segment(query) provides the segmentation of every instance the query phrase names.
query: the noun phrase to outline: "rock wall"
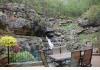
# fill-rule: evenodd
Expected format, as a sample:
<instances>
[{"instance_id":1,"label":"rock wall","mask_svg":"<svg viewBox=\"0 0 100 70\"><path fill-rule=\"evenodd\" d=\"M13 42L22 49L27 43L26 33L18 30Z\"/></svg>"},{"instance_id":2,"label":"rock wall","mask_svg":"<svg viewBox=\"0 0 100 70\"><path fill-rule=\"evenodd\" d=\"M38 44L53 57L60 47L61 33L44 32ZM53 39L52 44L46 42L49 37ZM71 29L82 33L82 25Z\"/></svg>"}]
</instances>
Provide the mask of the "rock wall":
<instances>
[{"instance_id":1,"label":"rock wall","mask_svg":"<svg viewBox=\"0 0 100 70\"><path fill-rule=\"evenodd\" d=\"M8 27L9 31L10 31L14 34L25 35L35 35L36 34L37 36L37 33L42 31L44 30L42 29L46 27L46 23L44 19L39 16L35 11L36 10L32 9L29 7L23 4L11 3L6 3L8 4L4 4L4 5L0 7L1 12L0 10L0 23L1 21L0 25L5 26L3 27Z\"/></svg>"}]
</instances>

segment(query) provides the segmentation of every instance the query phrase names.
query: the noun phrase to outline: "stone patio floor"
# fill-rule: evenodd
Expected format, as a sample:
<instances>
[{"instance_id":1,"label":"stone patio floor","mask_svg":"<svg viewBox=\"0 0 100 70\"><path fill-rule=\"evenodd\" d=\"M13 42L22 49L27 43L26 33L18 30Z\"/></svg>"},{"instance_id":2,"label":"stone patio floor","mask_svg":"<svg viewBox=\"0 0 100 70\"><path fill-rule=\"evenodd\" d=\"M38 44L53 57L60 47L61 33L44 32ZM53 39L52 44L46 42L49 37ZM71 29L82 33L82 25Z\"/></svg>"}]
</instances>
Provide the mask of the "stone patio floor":
<instances>
[{"instance_id":1,"label":"stone patio floor","mask_svg":"<svg viewBox=\"0 0 100 70\"><path fill-rule=\"evenodd\" d=\"M92 66L93 67L100 67L100 56L92 56L92 62L91 60Z\"/></svg>"},{"instance_id":2,"label":"stone patio floor","mask_svg":"<svg viewBox=\"0 0 100 70\"><path fill-rule=\"evenodd\" d=\"M91 60L92 66L93 67L100 67L100 55L98 56L92 56L92 62ZM41 67L41 66L35 66L37 67ZM50 68L52 66L51 64ZM43 67L45 66L42 66L42 68ZM53 67L54 67L54 66L53 65Z\"/></svg>"}]
</instances>

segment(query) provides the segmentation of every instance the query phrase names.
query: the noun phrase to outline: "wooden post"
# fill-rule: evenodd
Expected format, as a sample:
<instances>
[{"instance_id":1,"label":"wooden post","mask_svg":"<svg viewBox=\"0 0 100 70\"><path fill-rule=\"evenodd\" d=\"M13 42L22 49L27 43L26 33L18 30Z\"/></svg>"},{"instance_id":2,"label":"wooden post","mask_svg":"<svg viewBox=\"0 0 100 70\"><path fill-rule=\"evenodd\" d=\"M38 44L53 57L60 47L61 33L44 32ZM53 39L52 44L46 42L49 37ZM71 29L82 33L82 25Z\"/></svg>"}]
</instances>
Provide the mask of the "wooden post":
<instances>
[{"instance_id":1,"label":"wooden post","mask_svg":"<svg viewBox=\"0 0 100 70\"><path fill-rule=\"evenodd\" d=\"M61 45L59 49L60 49L60 55L62 53L61 49Z\"/></svg>"},{"instance_id":2,"label":"wooden post","mask_svg":"<svg viewBox=\"0 0 100 70\"><path fill-rule=\"evenodd\" d=\"M8 46L8 65L9 63L9 51L10 51Z\"/></svg>"}]
</instances>

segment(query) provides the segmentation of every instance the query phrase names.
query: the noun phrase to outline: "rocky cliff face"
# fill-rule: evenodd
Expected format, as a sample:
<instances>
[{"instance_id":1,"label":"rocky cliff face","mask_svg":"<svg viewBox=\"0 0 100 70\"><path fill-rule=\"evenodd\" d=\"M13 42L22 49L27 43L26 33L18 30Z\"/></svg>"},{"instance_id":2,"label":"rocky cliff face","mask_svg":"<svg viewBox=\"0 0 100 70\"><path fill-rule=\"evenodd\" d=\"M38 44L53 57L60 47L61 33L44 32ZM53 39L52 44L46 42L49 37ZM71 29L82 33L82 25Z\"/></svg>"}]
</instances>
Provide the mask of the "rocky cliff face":
<instances>
[{"instance_id":1,"label":"rocky cliff face","mask_svg":"<svg viewBox=\"0 0 100 70\"><path fill-rule=\"evenodd\" d=\"M75 20L62 19L48 18L44 18L37 14L34 9L30 8L31 7L26 6L23 4L12 3L8 3L0 7L1 10L0 13L0 28L2 31L5 30L5 32L9 32L9 30L11 34L22 35L27 36L25 35L32 36L45 36L45 32L46 32L48 28L52 28L54 31L54 35L58 37L57 38L62 36L65 40L64 44L65 43L67 43L67 47L70 49L75 48L81 48L79 47L80 45L80 41L77 39L81 39L79 38L82 37L82 41L85 36L86 39L86 36L92 38L91 36L87 36L86 34L90 35L95 34L95 33L100 31L100 26L95 26L91 25L91 24L88 19L78 18L78 19L74 21ZM76 34L72 34L72 31L76 32L74 33ZM96 35L95 38L93 35L93 39L95 39ZM96 23L99 24L99 21ZM1 35L1 31L0 33ZM83 38L83 34L84 36ZM90 40L92 40L91 38ZM69 47L70 46L72 47Z\"/></svg>"},{"instance_id":2,"label":"rocky cliff face","mask_svg":"<svg viewBox=\"0 0 100 70\"><path fill-rule=\"evenodd\" d=\"M30 35L36 34L33 32L38 32L43 30L41 29L46 27L46 24L44 23L46 23L44 19L43 19L36 13L34 9L32 9L29 7L23 4L12 3L8 3L6 4L2 6L1 6L0 10L1 8L0 15L0 24L2 28L1 29L5 27L8 27L9 31L10 31L14 34Z\"/></svg>"}]
</instances>

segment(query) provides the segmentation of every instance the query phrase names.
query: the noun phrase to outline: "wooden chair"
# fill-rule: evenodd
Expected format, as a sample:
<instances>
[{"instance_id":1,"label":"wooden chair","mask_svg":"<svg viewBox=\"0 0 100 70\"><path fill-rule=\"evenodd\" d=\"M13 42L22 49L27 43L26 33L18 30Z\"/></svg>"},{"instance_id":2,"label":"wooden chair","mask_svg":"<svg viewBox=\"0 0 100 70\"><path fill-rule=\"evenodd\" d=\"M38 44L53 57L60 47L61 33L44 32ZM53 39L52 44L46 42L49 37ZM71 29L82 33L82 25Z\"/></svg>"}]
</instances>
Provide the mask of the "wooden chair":
<instances>
[{"instance_id":1,"label":"wooden chair","mask_svg":"<svg viewBox=\"0 0 100 70\"><path fill-rule=\"evenodd\" d=\"M89 67L93 65L91 63L92 55L93 50L91 49L87 49L89 50L85 50L84 53L84 54L81 61L81 66L84 67Z\"/></svg>"},{"instance_id":2,"label":"wooden chair","mask_svg":"<svg viewBox=\"0 0 100 70\"><path fill-rule=\"evenodd\" d=\"M45 51L41 50L40 53L41 59L44 66L46 67L50 66L48 64L47 58L50 56L48 55L47 57L45 52ZM51 50L52 52L51 56L52 55L57 54L60 54L60 48L59 47L55 47ZM50 62L54 63L56 66L55 60L54 60L50 58L49 57L50 61Z\"/></svg>"},{"instance_id":3,"label":"wooden chair","mask_svg":"<svg viewBox=\"0 0 100 70\"><path fill-rule=\"evenodd\" d=\"M75 52L71 52L71 66L76 67L76 66L80 66L81 53L81 51L73 51Z\"/></svg>"},{"instance_id":4,"label":"wooden chair","mask_svg":"<svg viewBox=\"0 0 100 70\"><path fill-rule=\"evenodd\" d=\"M44 50L40 50L40 54L42 62L45 67L48 67L49 65L47 59L49 56L49 55L47 56L45 51ZM51 56L53 54L60 54L60 50L59 47L56 47L51 50L52 52ZM50 62L53 62L55 65L54 59L53 61L50 57Z\"/></svg>"},{"instance_id":5,"label":"wooden chair","mask_svg":"<svg viewBox=\"0 0 100 70\"><path fill-rule=\"evenodd\" d=\"M45 51L41 50L40 49L40 54L42 62L45 67L48 67L47 57L46 56Z\"/></svg>"}]
</instances>

